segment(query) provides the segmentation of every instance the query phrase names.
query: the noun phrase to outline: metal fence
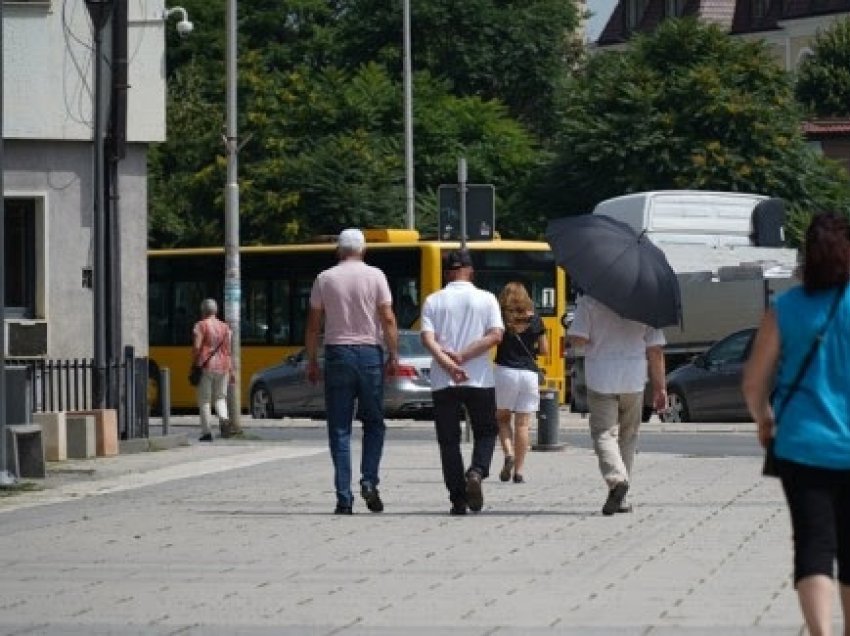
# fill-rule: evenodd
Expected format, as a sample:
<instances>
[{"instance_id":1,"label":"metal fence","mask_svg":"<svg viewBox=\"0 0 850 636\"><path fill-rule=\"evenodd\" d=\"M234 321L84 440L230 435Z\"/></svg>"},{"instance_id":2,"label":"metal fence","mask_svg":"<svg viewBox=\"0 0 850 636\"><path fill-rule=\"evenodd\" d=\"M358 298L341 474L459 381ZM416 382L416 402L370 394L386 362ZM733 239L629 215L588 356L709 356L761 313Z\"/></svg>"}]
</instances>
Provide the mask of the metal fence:
<instances>
[{"instance_id":1,"label":"metal fence","mask_svg":"<svg viewBox=\"0 0 850 636\"><path fill-rule=\"evenodd\" d=\"M29 381L30 401L33 412L68 411L85 411L93 409L94 402L93 395L95 372L94 361L90 359L56 360L36 359L7 359L6 366L24 366L29 368ZM118 432L121 439L149 437L147 392L148 378L148 359L136 357L133 347L125 347L123 359L106 362L104 391L106 408L116 409L118 418Z\"/></svg>"}]
</instances>

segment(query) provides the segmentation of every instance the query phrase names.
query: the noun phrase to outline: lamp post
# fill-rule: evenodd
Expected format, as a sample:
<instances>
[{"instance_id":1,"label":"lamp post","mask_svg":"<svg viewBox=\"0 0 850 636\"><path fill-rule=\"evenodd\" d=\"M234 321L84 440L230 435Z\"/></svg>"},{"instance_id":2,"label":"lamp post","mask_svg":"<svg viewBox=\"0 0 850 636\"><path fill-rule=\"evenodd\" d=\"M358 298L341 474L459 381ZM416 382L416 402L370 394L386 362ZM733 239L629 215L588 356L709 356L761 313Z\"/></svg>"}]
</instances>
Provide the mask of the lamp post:
<instances>
[{"instance_id":1,"label":"lamp post","mask_svg":"<svg viewBox=\"0 0 850 636\"><path fill-rule=\"evenodd\" d=\"M404 119L405 165L406 211L406 224L408 229L415 229L415 189L413 163L412 105L411 50L410 17L410 0L404 0L403 5L403 75L404 97Z\"/></svg>"},{"instance_id":2,"label":"lamp post","mask_svg":"<svg viewBox=\"0 0 850 636\"><path fill-rule=\"evenodd\" d=\"M93 50L94 80L95 86L93 108L94 129L93 134L94 151L93 198L93 219L92 226L94 242L93 277L93 318L94 330L93 345L94 361L93 396L94 408L104 409L106 405L105 396L106 383L105 372L106 363L105 358L106 347L105 326L106 317L105 294L105 221L104 188L104 112L103 95L102 40L104 28L111 18L113 7L113 0L84 0L92 23L94 46Z\"/></svg>"},{"instance_id":3,"label":"lamp post","mask_svg":"<svg viewBox=\"0 0 850 636\"><path fill-rule=\"evenodd\" d=\"M225 142L227 161L227 174L225 188L225 265L224 300L225 318L232 331L232 343L231 347L234 383L230 385L232 391L230 397L230 415L233 433L241 432L241 367L240 320L241 286L239 243L239 197L238 174L237 97L237 0L227 0L226 7L226 121Z\"/></svg>"}]
</instances>

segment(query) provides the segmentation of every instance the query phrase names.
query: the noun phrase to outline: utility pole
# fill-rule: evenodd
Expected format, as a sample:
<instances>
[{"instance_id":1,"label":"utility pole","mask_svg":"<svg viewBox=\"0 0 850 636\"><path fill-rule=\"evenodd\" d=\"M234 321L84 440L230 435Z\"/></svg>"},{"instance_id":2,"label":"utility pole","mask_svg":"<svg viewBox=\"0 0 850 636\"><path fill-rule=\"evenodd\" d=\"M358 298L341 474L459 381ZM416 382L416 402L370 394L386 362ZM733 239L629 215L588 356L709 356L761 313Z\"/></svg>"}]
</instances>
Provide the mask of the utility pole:
<instances>
[{"instance_id":1,"label":"utility pole","mask_svg":"<svg viewBox=\"0 0 850 636\"><path fill-rule=\"evenodd\" d=\"M232 432L241 432L241 352L240 333L241 275L240 271L239 232L238 140L237 131L237 0L227 0L226 7L226 134L225 141L227 161L227 174L225 188L225 261L224 304L225 318L231 329L232 337L231 349L235 382L230 385L229 405Z\"/></svg>"},{"instance_id":2,"label":"utility pole","mask_svg":"<svg viewBox=\"0 0 850 636\"><path fill-rule=\"evenodd\" d=\"M2 333L0 337L0 384L0 486L8 486L16 483L16 478L10 474L7 468L6 374L5 365L6 334L5 325L5 192L4 177L3 114L3 102L4 98L3 83L4 74L0 72L0 329ZM3 69L3 2L0 0L0 69Z\"/></svg>"},{"instance_id":3,"label":"utility pole","mask_svg":"<svg viewBox=\"0 0 850 636\"><path fill-rule=\"evenodd\" d=\"M405 152L405 180L406 202L406 223L407 229L415 229L415 189L413 159L412 104L411 49L410 0L404 0L403 5L403 74L404 96L404 130Z\"/></svg>"},{"instance_id":4,"label":"utility pole","mask_svg":"<svg viewBox=\"0 0 850 636\"><path fill-rule=\"evenodd\" d=\"M462 249L466 248L467 229L466 218L467 171L466 158L462 157L458 161L458 182L459 204L459 222L460 226L459 231L461 247Z\"/></svg>"}]
</instances>

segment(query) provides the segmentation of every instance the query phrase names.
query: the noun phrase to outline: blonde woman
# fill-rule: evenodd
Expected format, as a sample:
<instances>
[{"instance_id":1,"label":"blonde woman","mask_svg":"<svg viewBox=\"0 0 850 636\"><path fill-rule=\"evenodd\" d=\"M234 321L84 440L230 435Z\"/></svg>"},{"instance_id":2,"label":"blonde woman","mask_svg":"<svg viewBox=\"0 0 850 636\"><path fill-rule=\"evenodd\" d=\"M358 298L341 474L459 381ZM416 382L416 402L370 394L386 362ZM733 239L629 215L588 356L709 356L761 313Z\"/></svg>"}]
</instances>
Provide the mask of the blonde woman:
<instances>
[{"instance_id":1,"label":"blonde woman","mask_svg":"<svg viewBox=\"0 0 850 636\"><path fill-rule=\"evenodd\" d=\"M495 362L496 416L499 429L499 438L505 457L500 479L505 482L513 478L514 483L524 483L523 471L525 459L529 446L529 427L532 416L539 408L539 379L536 355L548 355L548 344L541 318L535 314L533 302L523 284L519 282L509 282L499 295L499 302L505 324L505 334L496 351Z\"/></svg>"}]
</instances>

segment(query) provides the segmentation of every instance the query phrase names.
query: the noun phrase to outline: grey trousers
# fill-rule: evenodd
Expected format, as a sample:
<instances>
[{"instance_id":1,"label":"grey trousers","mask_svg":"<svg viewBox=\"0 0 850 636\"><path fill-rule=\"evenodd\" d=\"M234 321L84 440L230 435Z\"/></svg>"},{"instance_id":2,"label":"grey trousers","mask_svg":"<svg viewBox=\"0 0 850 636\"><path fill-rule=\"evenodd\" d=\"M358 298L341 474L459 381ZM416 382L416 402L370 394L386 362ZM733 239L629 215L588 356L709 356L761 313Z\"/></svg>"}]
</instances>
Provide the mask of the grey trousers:
<instances>
[{"instance_id":1,"label":"grey trousers","mask_svg":"<svg viewBox=\"0 0 850 636\"><path fill-rule=\"evenodd\" d=\"M588 389L587 398L590 415L590 430L601 473L609 488L622 481L630 481L643 405L643 392L614 394L599 393Z\"/></svg>"}]
</instances>

